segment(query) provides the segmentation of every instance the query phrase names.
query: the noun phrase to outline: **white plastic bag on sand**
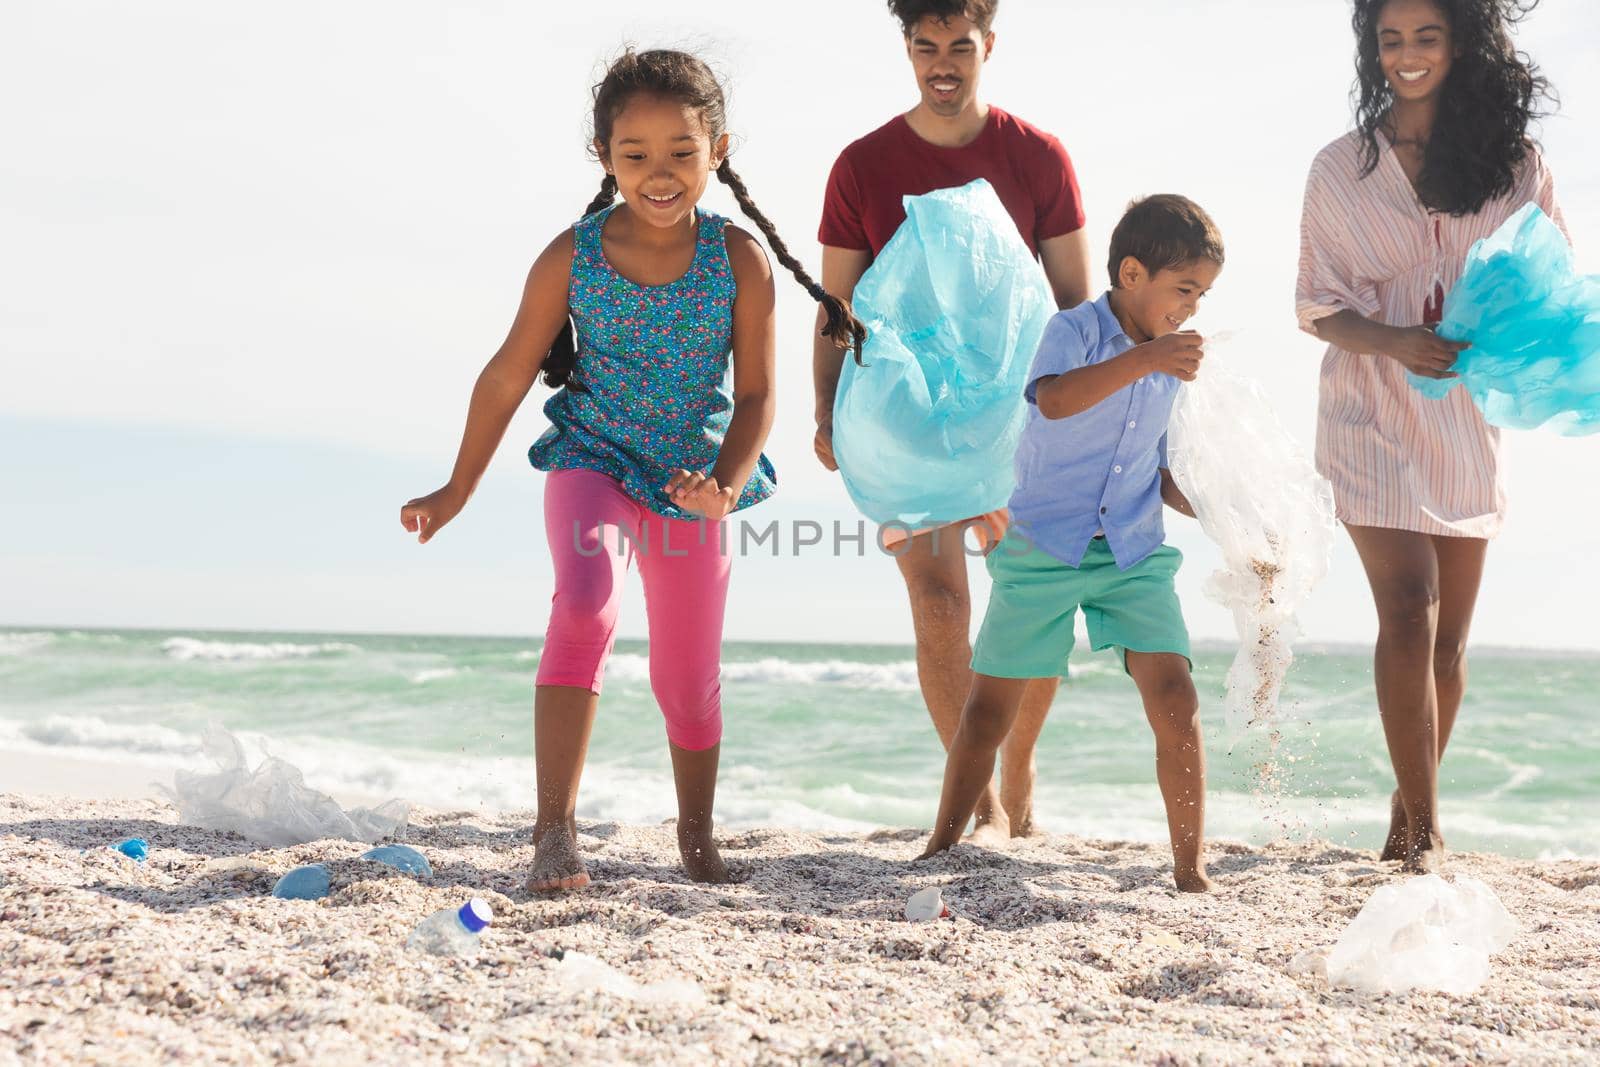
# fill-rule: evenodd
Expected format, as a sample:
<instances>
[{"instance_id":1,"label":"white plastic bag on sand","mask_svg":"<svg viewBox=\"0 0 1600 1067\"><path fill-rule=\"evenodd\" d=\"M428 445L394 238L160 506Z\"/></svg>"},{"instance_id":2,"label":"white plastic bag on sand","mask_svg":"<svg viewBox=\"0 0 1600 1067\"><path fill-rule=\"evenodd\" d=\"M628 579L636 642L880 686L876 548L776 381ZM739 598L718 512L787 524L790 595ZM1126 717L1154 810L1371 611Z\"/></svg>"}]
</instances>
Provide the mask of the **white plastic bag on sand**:
<instances>
[{"instance_id":1,"label":"white plastic bag on sand","mask_svg":"<svg viewBox=\"0 0 1600 1067\"><path fill-rule=\"evenodd\" d=\"M706 1002L704 991L694 982L681 979L671 979L643 985L599 959L577 951L567 950L557 966L557 979L568 993L604 992L640 1004L696 1006Z\"/></svg>"},{"instance_id":2,"label":"white plastic bag on sand","mask_svg":"<svg viewBox=\"0 0 1600 1067\"><path fill-rule=\"evenodd\" d=\"M1227 369L1228 338L1217 338L1208 343L1208 357L1196 381L1184 384L1174 407L1168 438L1169 466L1176 483L1194 507L1204 533L1221 548L1224 565L1205 585L1206 595L1232 612L1240 647L1227 676L1225 710L1230 734L1236 737L1246 727L1268 719L1275 713L1283 680L1293 658L1291 644L1298 633L1294 615L1326 573L1336 530L1332 489L1281 424L1260 385Z\"/></svg>"},{"instance_id":3,"label":"white plastic bag on sand","mask_svg":"<svg viewBox=\"0 0 1600 1067\"><path fill-rule=\"evenodd\" d=\"M166 791L178 807L180 823L203 828L236 832L252 840L280 848L326 838L340 838L370 843L402 833L408 822L410 805L394 799L374 809L359 808L346 812L330 796L307 787L300 771L288 762L269 756L254 771L248 767L243 747L235 736L215 722L203 733L203 749L219 765L216 773L176 772L174 788Z\"/></svg>"},{"instance_id":4,"label":"white plastic bag on sand","mask_svg":"<svg viewBox=\"0 0 1600 1067\"><path fill-rule=\"evenodd\" d=\"M1494 893L1483 882L1462 876L1453 886L1434 873L1379 888L1347 928L1327 958L1326 972L1329 983L1370 994L1404 993L1417 988L1467 995L1477 990L1488 977L1489 957L1507 947L1516 931L1516 925Z\"/></svg>"}]
</instances>

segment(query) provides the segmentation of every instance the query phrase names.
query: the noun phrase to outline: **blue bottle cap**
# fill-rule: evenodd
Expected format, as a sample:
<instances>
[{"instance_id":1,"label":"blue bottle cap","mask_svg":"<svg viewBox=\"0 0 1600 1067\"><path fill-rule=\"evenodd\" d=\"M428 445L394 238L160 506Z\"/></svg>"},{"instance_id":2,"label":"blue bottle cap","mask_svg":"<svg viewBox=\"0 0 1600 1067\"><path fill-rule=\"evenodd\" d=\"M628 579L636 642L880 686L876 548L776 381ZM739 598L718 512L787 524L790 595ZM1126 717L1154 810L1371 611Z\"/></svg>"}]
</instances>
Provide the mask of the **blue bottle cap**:
<instances>
[{"instance_id":1,"label":"blue bottle cap","mask_svg":"<svg viewBox=\"0 0 1600 1067\"><path fill-rule=\"evenodd\" d=\"M407 874L431 877L433 873L430 863L422 853L412 847L400 844L390 844L376 847L362 854L361 859L382 863Z\"/></svg>"},{"instance_id":2,"label":"blue bottle cap","mask_svg":"<svg viewBox=\"0 0 1600 1067\"><path fill-rule=\"evenodd\" d=\"M325 866L318 864L299 867L288 872L279 879L272 890L272 895L281 899L316 900L327 896L332 886L329 871Z\"/></svg>"},{"instance_id":3,"label":"blue bottle cap","mask_svg":"<svg viewBox=\"0 0 1600 1067\"><path fill-rule=\"evenodd\" d=\"M148 842L139 838L128 838L109 846L116 851L138 862L144 862L148 856Z\"/></svg>"},{"instance_id":4,"label":"blue bottle cap","mask_svg":"<svg viewBox=\"0 0 1600 1067\"><path fill-rule=\"evenodd\" d=\"M464 927L473 933L477 933L490 924L493 918L492 910L487 902L480 898L473 897L459 909L458 915Z\"/></svg>"}]
</instances>

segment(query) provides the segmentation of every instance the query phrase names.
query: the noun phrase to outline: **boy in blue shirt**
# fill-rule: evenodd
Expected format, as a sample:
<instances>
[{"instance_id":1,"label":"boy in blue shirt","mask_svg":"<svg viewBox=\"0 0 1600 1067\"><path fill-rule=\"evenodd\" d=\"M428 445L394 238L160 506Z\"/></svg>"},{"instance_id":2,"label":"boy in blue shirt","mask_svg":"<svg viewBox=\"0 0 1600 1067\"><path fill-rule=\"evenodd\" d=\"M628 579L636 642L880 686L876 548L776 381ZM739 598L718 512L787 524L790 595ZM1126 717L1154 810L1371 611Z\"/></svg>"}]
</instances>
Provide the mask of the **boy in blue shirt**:
<instances>
[{"instance_id":1,"label":"boy in blue shirt","mask_svg":"<svg viewBox=\"0 0 1600 1067\"><path fill-rule=\"evenodd\" d=\"M996 752L1011 728L1029 679L1062 676L1074 642L1074 612L1082 608L1093 649L1117 648L1140 694L1156 740L1156 771L1167 814L1177 888L1187 892L1210 890L1203 859L1204 759L1187 632L1173 582L1182 554L1164 543L1162 502L1189 516L1194 514L1166 467L1166 430L1180 382L1194 380L1204 353L1201 335L1182 329L1223 268L1224 252L1218 229L1202 209L1183 197L1163 194L1132 203L1113 233L1109 265L1113 288L1100 298L1054 316L1043 337L1025 388L1031 411L1016 456L1017 487L1010 501L1013 528L986 561L994 585L971 665L975 676L948 758L938 816L924 858L956 844L993 770Z\"/></svg>"}]
</instances>

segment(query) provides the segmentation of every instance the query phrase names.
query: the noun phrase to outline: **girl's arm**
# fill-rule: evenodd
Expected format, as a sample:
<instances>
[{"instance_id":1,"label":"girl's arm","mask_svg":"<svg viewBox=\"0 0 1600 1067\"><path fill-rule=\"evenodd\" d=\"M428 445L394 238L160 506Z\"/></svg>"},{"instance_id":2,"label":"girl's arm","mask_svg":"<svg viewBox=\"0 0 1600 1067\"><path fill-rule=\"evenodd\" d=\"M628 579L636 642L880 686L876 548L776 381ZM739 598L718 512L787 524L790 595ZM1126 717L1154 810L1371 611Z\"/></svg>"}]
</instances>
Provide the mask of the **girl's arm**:
<instances>
[{"instance_id":1,"label":"girl's arm","mask_svg":"<svg viewBox=\"0 0 1600 1067\"><path fill-rule=\"evenodd\" d=\"M775 408L772 383L775 373L775 291L772 271L763 249L750 234L731 225L726 228L726 245L737 288L733 309L732 349L734 407L730 425L709 477L697 472L678 472L667 488L677 506L718 521L732 511L758 461L774 420Z\"/></svg>"},{"instance_id":2,"label":"girl's arm","mask_svg":"<svg viewBox=\"0 0 1600 1067\"><path fill-rule=\"evenodd\" d=\"M1353 354L1380 355L1395 359L1407 369L1420 376L1439 379L1456 377L1450 370L1459 352L1469 347L1469 343L1449 340L1438 336L1430 327L1395 327L1369 319L1352 310L1342 310L1334 314L1316 319L1311 327L1319 338Z\"/></svg>"},{"instance_id":3,"label":"girl's arm","mask_svg":"<svg viewBox=\"0 0 1600 1067\"><path fill-rule=\"evenodd\" d=\"M553 240L531 267L516 317L504 342L480 373L473 390L462 440L449 482L435 492L408 502L401 510L402 527L419 535L419 542L425 543L461 510L481 479L509 424L538 375L549 349L568 317L568 293L573 247L570 229Z\"/></svg>"}]
</instances>

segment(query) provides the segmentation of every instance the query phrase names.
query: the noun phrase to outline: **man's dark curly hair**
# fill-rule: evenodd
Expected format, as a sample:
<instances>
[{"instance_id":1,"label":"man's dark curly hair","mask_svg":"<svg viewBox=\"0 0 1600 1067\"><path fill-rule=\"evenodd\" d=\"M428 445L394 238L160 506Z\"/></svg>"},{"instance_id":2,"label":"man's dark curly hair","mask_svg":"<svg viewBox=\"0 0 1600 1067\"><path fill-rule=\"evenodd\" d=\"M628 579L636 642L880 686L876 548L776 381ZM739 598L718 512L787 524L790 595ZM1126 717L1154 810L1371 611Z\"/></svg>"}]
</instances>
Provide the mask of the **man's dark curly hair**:
<instances>
[{"instance_id":1,"label":"man's dark curly hair","mask_svg":"<svg viewBox=\"0 0 1600 1067\"><path fill-rule=\"evenodd\" d=\"M967 17L985 34L990 31L1000 0L888 0L888 8L901 24L905 35L909 37L923 18L930 16L943 22L955 17Z\"/></svg>"},{"instance_id":2,"label":"man's dark curly hair","mask_svg":"<svg viewBox=\"0 0 1600 1067\"><path fill-rule=\"evenodd\" d=\"M1514 49L1509 29L1533 11L1539 0L1433 0L1447 18L1457 53L1442 91L1417 186L1420 198L1428 208L1453 215L1474 214L1491 200L1511 192L1518 169L1534 146L1527 133L1531 121L1543 114L1541 102L1555 99L1550 85L1527 55ZM1380 65L1377 23L1389 0L1355 0L1353 25L1357 38L1357 81L1352 93L1362 150L1362 176L1371 174L1380 159L1379 142L1395 97Z\"/></svg>"}]
</instances>

